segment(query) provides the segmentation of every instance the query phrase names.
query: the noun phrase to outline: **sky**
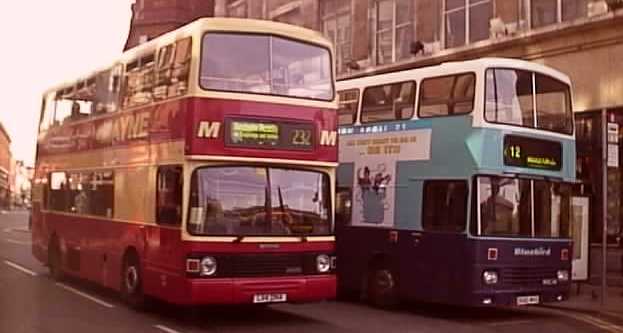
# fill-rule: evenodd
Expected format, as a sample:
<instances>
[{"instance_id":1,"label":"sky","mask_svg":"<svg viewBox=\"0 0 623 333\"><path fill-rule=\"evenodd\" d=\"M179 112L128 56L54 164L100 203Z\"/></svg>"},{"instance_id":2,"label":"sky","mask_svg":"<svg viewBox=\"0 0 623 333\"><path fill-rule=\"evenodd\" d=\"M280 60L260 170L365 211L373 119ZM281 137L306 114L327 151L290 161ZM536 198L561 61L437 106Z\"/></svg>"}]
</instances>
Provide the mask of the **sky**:
<instances>
[{"instance_id":1,"label":"sky","mask_svg":"<svg viewBox=\"0 0 623 333\"><path fill-rule=\"evenodd\" d=\"M14 159L25 161L26 165L34 165L34 159L37 131L42 94L45 90L67 81L73 80L112 63L122 52L128 32L131 16L131 4L135 0L72 0L18 1L0 1L0 120L11 137L11 149Z\"/></svg>"}]
</instances>

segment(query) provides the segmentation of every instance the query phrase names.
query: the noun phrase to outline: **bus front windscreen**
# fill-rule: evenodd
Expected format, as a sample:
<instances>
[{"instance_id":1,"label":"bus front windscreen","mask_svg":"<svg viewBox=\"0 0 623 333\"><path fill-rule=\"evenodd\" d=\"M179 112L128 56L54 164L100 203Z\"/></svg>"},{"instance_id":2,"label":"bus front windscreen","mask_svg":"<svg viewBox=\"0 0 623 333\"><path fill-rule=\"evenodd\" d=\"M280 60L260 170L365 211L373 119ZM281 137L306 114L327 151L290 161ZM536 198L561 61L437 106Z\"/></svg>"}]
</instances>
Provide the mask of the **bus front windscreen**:
<instances>
[{"instance_id":1,"label":"bus front windscreen","mask_svg":"<svg viewBox=\"0 0 623 333\"><path fill-rule=\"evenodd\" d=\"M214 32L204 35L202 46L200 84L203 89L221 91L263 94L322 100L329 101L333 99L332 62L329 50L324 47L317 45L270 35L254 34L219 33Z\"/></svg>"},{"instance_id":2,"label":"bus front windscreen","mask_svg":"<svg viewBox=\"0 0 623 333\"><path fill-rule=\"evenodd\" d=\"M285 235L327 235L331 233L330 194L329 177L323 173L312 171L246 166L227 166L225 167L205 167L197 169L192 175L191 186L190 211L188 221L188 231L194 235L225 235L229 236L262 235L278 236Z\"/></svg>"},{"instance_id":3,"label":"bus front windscreen","mask_svg":"<svg viewBox=\"0 0 623 333\"><path fill-rule=\"evenodd\" d=\"M477 180L479 222L480 222L479 234L485 236L515 237L528 238L569 238L570 232L570 206L571 188L569 184L539 180L489 176L479 176Z\"/></svg>"},{"instance_id":4,"label":"bus front windscreen","mask_svg":"<svg viewBox=\"0 0 623 333\"><path fill-rule=\"evenodd\" d=\"M571 104L570 87L565 83L548 76L538 73L521 70L497 68L499 69L487 69L486 77L485 119L489 122L534 128L567 134L571 134L573 130L573 118Z\"/></svg>"}]
</instances>

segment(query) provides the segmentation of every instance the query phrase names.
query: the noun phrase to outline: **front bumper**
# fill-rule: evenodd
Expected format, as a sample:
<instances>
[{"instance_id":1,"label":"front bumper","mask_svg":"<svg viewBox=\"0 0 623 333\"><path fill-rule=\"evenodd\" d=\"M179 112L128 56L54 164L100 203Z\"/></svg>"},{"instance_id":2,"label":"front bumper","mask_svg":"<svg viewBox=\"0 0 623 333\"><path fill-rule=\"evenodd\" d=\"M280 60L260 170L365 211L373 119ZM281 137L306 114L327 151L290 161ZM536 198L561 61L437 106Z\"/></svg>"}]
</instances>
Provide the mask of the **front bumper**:
<instances>
[{"instance_id":1,"label":"front bumper","mask_svg":"<svg viewBox=\"0 0 623 333\"><path fill-rule=\"evenodd\" d=\"M475 292L465 299L466 305L473 306L508 306L531 305L560 302L569 298L569 288L556 288L547 290L539 289L530 290L528 289L514 290L481 290ZM538 303L527 303L528 299L532 302L536 300L535 296L538 296Z\"/></svg>"},{"instance_id":2,"label":"front bumper","mask_svg":"<svg viewBox=\"0 0 623 333\"><path fill-rule=\"evenodd\" d=\"M254 295L263 294L286 294L287 302L294 303L319 301L336 298L336 275L314 275L312 276L278 277L244 278L202 278L186 279L185 284L185 292L187 296L183 298L182 303L191 305L210 304L253 304Z\"/></svg>"}]
</instances>

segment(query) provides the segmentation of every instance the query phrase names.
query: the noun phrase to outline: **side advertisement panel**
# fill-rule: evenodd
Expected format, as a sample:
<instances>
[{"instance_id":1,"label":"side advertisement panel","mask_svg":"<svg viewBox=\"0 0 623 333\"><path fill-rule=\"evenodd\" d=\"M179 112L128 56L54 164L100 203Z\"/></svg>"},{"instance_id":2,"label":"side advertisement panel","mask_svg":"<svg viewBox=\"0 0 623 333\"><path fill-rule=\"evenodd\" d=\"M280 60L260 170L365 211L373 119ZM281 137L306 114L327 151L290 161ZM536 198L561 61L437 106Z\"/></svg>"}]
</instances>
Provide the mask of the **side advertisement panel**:
<instances>
[{"instance_id":1,"label":"side advertisement panel","mask_svg":"<svg viewBox=\"0 0 623 333\"><path fill-rule=\"evenodd\" d=\"M397 162L404 161L430 160L431 138L432 129L416 129L393 132L386 132L375 134L369 133L351 134L343 133L340 138L339 146L341 163L354 163L353 187L353 208L352 225L381 226L393 226L394 222L395 185Z\"/></svg>"}]
</instances>

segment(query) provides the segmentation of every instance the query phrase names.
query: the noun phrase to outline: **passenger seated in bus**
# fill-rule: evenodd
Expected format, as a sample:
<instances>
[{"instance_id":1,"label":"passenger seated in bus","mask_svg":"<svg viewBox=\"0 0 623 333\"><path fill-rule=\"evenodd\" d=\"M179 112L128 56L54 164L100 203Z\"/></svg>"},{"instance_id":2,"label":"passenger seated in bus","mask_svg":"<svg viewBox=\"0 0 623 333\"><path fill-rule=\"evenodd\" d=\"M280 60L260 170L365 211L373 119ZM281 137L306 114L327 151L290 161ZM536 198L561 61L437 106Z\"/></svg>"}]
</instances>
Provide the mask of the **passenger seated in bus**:
<instances>
[{"instance_id":1,"label":"passenger seated in bus","mask_svg":"<svg viewBox=\"0 0 623 333\"><path fill-rule=\"evenodd\" d=\"M83 184L78 184L78 189L79 193L75 196L74 201L75 212L79 214L89 214L90 212L90 202L88 194L86 190L82 185Z\"/></svg>"},{"instance_id":2,"label":"passenger seated in bus","mask_svg":"<svg viewBox=\"0 0 623 333\"><path fill-rule=\"evenodd\" d=\"M79 103L75 101L73 101L71 108L71 114L64 121L68 119L70 120L68 121L74 121L79 120L84 118L89 115L81 113L81 107Z\"/></svg>"}]
</instances>

